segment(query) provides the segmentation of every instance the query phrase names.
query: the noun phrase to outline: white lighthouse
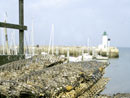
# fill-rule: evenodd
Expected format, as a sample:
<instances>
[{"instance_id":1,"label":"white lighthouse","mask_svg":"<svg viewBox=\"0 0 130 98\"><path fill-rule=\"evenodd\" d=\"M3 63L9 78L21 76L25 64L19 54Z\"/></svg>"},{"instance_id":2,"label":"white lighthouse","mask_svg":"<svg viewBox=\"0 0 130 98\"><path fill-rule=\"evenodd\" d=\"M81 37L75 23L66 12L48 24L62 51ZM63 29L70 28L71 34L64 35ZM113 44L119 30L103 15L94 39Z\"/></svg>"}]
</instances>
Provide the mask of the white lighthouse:
<instances>
[{"instance_id":1,"label":"white lighthouse","mask_svg":"<svg viewBox=\"0 0 130 98\"><path fill-rule=\"evenodd\" d=\"M103 33L102 42L102 48L107 48L108 46L108 37L106 32Z\"/></svg>"}]
</instances>

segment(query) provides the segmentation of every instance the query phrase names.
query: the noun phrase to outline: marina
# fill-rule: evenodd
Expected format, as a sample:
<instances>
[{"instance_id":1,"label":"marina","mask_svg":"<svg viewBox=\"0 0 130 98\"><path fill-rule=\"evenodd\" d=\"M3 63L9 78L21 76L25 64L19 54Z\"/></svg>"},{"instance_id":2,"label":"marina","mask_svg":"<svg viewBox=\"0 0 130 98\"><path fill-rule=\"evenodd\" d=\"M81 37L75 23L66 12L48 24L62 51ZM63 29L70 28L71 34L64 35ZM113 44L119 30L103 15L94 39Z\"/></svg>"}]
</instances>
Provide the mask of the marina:
<instances>
[{"instance_id":1,"label":"marina","mask_svg":"<svg viewBox=\"0 0 130 98\"><path fill-rule=\"evenodd\" d=\"M0 98L130 98L130 90L128 81L129 81L127 67L129 70L129 64L128 60L129 58L129 54L128 50L123 49L116 46L111 42L112 36L109 36L109 31L100 32L100 42L96 45L90 45L90 38L85 36L85 41L87 38L87 44L83 45L65 45L65 42L61 45L57 45L55 42L57 39L56 29L62 29L60 28L56 28L55 24L51 24L51 28L49 36L49 40L47 45L41 45L35 42L35 38L38 33L35 29L36 24L34 21L36 17L32 19L31 28L25 25L25 20L24 13L27 9L24 8L25 4L24 0L18 0L18 8L19 14L18 12L19 19L18 17L19 24L8 23L8 14L9 13L5 12L5 16L3 22L0 22ZM41 41L45 41L44 36ZM17 45L15 40L19 41ZM72 35L71 41L74 40ZM37 6L31 5L35 8ZM124 64L127 66L122 66ZM128 86L125 88L126 84ZM127 62L126 64L123 62ZM70 27L73 28L73 26ZM14 31L17 30L17 32Z\"/></svg>"},{"instance_id":2,"label":"marina","mask_svg":"<svg viewBox=\"0 0 130 98\"><path fill-rule=\"evenodd\" d=\"M98 60L108 60L110 58L118 58L119 56L119 49L115 47L111 47L110 44L110 42L107 36L106 32L103 32L106 34L103 34L102 39L102 44L98 46L93 47L83 46L54 46L54 25L52 25L52 29L53 29L51 32L49 46L38 46L40 45L34 46L34 41L32 41L32 45L30 46L25 46L24 49L25 53L23 57L24 58L30 58L34 56L34 55L47 54L51 54L53 55L66 57L70 62L73 61L71 62L86 61L95 59ZM8 47L13 47L9 49L10 48L5 47L4 42L2 47L1 45L1 47L0 54L4 55L5 54L9 57L7 58L15 57L16 61L17 59L18 61L18 56L14 57L16 56L14 55L18 54L18 50L19 46L15 46L15 41L12 43L14 43L13 46L9 46L9 44ZM34 39L33 36L33 32L31 36L32 40ZM8 45L8 41L6 42ZM12 59L13 61L15 60L13 59ZM6 56L1 56L4 57ZM106 40L107 38L107 42Z\"/></svg>"}]
</instances>

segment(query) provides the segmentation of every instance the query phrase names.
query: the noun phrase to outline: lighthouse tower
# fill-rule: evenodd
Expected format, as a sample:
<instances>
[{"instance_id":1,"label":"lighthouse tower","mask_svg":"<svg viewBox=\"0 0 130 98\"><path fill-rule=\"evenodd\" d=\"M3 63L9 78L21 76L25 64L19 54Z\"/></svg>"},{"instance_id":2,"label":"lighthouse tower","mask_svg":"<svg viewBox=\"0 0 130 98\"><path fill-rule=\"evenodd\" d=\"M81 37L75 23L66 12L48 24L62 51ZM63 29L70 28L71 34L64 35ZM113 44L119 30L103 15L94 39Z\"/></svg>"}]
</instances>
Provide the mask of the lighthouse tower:
<instances>
[{"instance_id":1,"label":"lighthouse tower","mask_svg":"<svg viewBox=\"0 0 130 98\"><path fill-rule=\"evenodd\" d=\"M102 48L107 48L108 46L108 39L107 32L105 32L103 33L102 42Z\"/></svg>"}]
</instances>

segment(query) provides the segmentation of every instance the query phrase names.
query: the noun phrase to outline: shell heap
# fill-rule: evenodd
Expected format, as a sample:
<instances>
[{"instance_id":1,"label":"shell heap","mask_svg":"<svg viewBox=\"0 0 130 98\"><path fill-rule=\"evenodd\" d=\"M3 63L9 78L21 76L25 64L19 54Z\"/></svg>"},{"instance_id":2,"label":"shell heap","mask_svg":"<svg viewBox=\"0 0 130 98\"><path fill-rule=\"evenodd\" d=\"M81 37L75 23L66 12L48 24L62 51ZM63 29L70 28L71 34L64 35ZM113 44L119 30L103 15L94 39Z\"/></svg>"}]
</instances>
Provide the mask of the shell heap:
<instances>
[{"instance_id":1,"label":"shell heap","mask_svg":"<svg viewBox=\"0 0 130 98\"><path fill-rule=\"evenodd\" d=\"M105 68L106 68L108 64L106 63L94 61L82 62L78 62L66 63L66 59L55 56L49 55L41 55L33 57L31 59L21 60L13 62L0 66L0 95L1 97L22 98L41 98L39 97L48 98L94 98L98 96L105 88L105 85L108 83L109 79L103 77Z\"/></svg>"}]
</instances>

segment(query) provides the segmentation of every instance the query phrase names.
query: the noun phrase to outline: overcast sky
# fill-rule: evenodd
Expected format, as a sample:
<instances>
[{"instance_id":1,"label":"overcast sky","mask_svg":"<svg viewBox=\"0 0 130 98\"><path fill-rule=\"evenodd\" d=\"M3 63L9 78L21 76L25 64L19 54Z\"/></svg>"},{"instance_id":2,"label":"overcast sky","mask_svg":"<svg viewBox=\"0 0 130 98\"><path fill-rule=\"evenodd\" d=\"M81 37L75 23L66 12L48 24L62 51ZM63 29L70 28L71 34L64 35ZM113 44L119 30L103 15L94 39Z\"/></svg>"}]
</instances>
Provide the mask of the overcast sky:
<instances>
[{"instance_id":1,"label":"overcast sky","mask_svg":"<svg viewBox=\"0 0 130 98\"><path fill-rule=\"evenodd\" d=\"M28 27L28 31L26 32L27 34L31 32L31 29L32 19L34 19L34 36L35 44L46 45L48 46L51 29L51 24L55 24L55 42L54 40L55 45L87 45L87 40L89 37L90 41L90 45L92 46L96 46L100 44L101 43L102 33L107 30L108 35L111 39L111 44L112 46L125 47L130 47L130 0L24 0L25 5L25 23ZM18 25L18 1L20 0L0 0L0 21L4 21L5 12L7 12L8 16L7 18L7 22L12 23L17 23ZM9 36L12 31L13 30L8 30ZM25 43L29 43L27 38L25 42ZM17 39L18 39L18 34L16 35Z\"/></svg>"}]
</instances>

